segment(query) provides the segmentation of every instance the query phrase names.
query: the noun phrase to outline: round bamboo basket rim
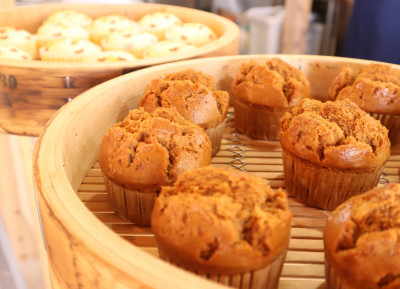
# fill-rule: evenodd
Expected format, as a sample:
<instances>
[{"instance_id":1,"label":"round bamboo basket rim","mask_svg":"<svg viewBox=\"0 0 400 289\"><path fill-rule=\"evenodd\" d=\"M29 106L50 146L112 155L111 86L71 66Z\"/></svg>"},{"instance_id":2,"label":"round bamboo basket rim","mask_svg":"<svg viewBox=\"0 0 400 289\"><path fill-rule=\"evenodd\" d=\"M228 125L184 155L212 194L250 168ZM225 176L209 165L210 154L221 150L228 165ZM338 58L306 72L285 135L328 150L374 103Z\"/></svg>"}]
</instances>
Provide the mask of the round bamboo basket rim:
<instances>
[{"instance_id":1,"label":"round bamboo basket rim","mask_svg":"<svg viewBox=\"0 0 400 289\"><path fill-rule=\"evenodd\" d=\"M172 67L178 71L180 67L187 67L188 62L192 68L197 64L207 61L211 63L220 60L239 60L246 62L252 58L271 58L276 56L288 59L317 60L332 61L332 66L341 63L354 63L366 65L373 61L330 56L300 55L263 55L246 55L211 57L164 64L143 69L123 75L105 82L86 91L64 106L52 117L39 137L35 147L33 163L34 167L34 179L38 193L42 196L49 209L56 213L59 222L64 228L68 219L68 227L73 223L75 235L80 237L80 241L84 243L87 249L94 252L101 252L102 258L112 265L118 260L118 270L128 276L135 274L135 278L146 287L153 288L187 288L187 284L191 284L191 288L207 288L214 289L227 287L189 273L177 267L171 265L145 252L141 249L121 238L99 220L95 216L82 202L77 195L74 186L70 181L64 168L69 165L64 163L63 156L64 132L71 121L76 122L73 116L84 108L92 103L93 97L111 90L118 85L133 77L140 77L153 72L162 71ZM132 268L138 271L132 273ZM98 236L107 236L107 238L102 238ZM81 168L86 171L90 168Z\"/></svg>"},{"instance_id":2,"label":"round bamboo basket rim","mask_svg":"<svg viewBox=\"0 0 400 289\"><path fill-rule=\"evenodd\" d=\"M36 60L28 60L0 59L0 65L14 66L20 68L48 68L53 69L78 68L83 67L88 69L93 68L121 68L125 69L152 66L169 62L173 62L181 60L195 58L205 54L212 53L216 47L222 47L238 39L239 31L239 27L232 21L222 16L209 12L197 9L164 4L148 3L134 3L130 4L100 4L105 7L109 6L116 7L131 7L136 5L141 6L143 5L156 8L154 10L168 9L178 9L182 11L191 11L196 13L200 18L202 14L206 17L211 17L221 23L225 30L219 35L217 39L205 45L195 48L194 50L161 57L145 59L140 59L128 61L99 63L81 62L60 62ZM99 4L89 3L85 4L63 3L49 3L47 4L40 4L23 6L17 7L5 8L0 11L0 15L4 13L17 11L20 9L28 9L32 7L40 11L40 7L57 7L57 10L81 7L92 7L99 6Z\"/></svg>"}]
</instances>

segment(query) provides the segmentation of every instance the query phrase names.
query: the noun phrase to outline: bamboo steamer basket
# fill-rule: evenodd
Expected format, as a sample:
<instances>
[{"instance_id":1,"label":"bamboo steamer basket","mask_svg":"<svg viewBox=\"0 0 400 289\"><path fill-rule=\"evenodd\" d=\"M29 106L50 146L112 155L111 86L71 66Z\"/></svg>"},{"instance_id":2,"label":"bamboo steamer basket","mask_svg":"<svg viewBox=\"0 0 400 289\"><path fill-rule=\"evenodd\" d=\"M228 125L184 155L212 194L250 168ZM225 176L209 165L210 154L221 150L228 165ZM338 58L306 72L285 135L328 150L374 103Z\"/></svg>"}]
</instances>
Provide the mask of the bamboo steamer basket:
<instances>
[{"instance_id":1,"label":"bamboo steamer basket","mask_svg":"<svg viewBox=\"0 0 400 289\"><path fill-rule=\"evenodd\" d=\"M53 288L227 288L224 286L179 269L157 258L156 246L150 228L136 226L118 218L110 209L98 163L100 144L108 128L126 116L129 109L137 108L146 85L150 80L163 74L192 68L214 76L219 89L230 91L231 84L240 65L250 60L264 62L275 55L239 55L189 60L155 66L130 73L103 83L85 92L63 107L54 115L39 138L34 151L34 179L38 195L38 201L47 251ZM294 216L292 224L292 236L281 279L279 288L322 288L324 281L324 265L322 233L329 212L304 206L289 197L290 206ZM265 177L273 188L284 187L281 153L278 142L252 140L235 132L226 131L221 149L212 160L211 165L219 167L235 167ZM327 91L333 80L344 65L357 69L370 63L369 61L326 56L278 55L285 61L301 69L312 84L312 97L323 101L327 100ZM385 169L386 181L399 182L400 152L393 152Z\"/></svg>"},{"instance_id":2,"label":"bamboo steamer basket","mask_svg":"<svg viewBox=\"0 0 400 289\"><path fill-rule=\"evenodd\" d=\"M38 136L49 119L58 109L77 95L96 85L113 78L138 69L163 63L186 59L215 56L234 55L238 54L238 48L239 30L236 24L225 18L211 13L189 8L168 5L144 3L130 4L66 4L55 3L30 6L24 6L0 10L0 26L13 26L25 29L33 34L48 15L53 12L62 9L71 9L83 12L94 18L115 13L137 20L144 14L156 11L165 11L173 13L185 22L192 21L201 22L214 30L219 37L218 39L193 51L172 56L151 59L113 63L96 63L92 64L72 63L58 63L38 60L28 61L0 60L0 132L23 135Z\"/></svg>"}]
</instances>

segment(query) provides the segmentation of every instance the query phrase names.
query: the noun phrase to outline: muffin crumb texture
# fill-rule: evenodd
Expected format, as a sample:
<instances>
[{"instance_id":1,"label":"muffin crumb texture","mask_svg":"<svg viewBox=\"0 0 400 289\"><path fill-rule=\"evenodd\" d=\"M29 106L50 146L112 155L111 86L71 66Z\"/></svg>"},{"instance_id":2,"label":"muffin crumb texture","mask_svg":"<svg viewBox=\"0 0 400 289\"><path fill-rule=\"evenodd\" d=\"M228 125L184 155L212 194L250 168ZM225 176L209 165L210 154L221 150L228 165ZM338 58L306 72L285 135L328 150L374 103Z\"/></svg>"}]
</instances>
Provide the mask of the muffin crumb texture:
<instances>
[{"instance_id":1,"label":"muffin crumb texture","mask_svg":"<svg viewBox=\"0 0 400 289\"><path fill-rule=\"evenodd\" d=\"M388 139L388 133L387 129L349 100L323 103L316 100L304 99L290 112L285 114L280 123L281 137L281 144L292 153L308 160L314 163L340 168L360 168L367 167L376 162L380 164L386 162L390 152L390 143Z\"/></svg>"},{"instance_id":2,"label":"muffin crumb texture","mask_svg":"<svg viewBox=\"0 0 400 289\"><path fill-rule=\"evenodd\" d=\"M211 90L206 86L200 83L194 83L189 80L166 80L159 78L152 80L145 90L140 104L146 111L150 112L154 111L157 107L175 107L184 118L192 121L205 129L212 128L223 122L226 116L229 105L229 96L228 92L224 91Z\"/></svg>"},{"instance_id":3,"label":"muffin crumb texture","mask_svg":"<svg viewBox=\"0 0 400 289\"><path fill-rule=\"evenodd\" d=\"M346 230L337 246L336 251L337 252L355 249L364 245L371 240L377 239L381 236L387 235L387 232L393 231L395 234L388 234L396 238L395 243L400 244L400 239L396 239L400 236L400 186L391 186L396 190L396 194L388 193L384 188L380 190L380 194L367 194L360 196L360 198L352 202L352 208L349 219L347 221Z\"/></svg>"},{"instance_id":4,"label":"muffin crumb texture","mask_svg":"<svg viewBox=\"0 0 400 289\"><path fill-rule=\"evenodd\" d=\"M382 187L373 189L364 194L352 198L337 208L328 220L325 232L325 243L327 255L331 261L331 264L347 282L358 285L358 288L369 288L373 289L384 288L399 288L400 282L400 185L392 183Z\"/></svg>"},{"instance_id":5,"label":"muffin crumb texture","mask_svg":"<svg viewBox=\"0 0 400 289\"><path fill-rule=\"evenodd\" d=\"M181 262L188 262L201 271L208 270L212 273L223 273L242 270L258 269L273 261L286 248L289 237L291 215L289 211L286 194L281 190L274 191L268 186L263 179L237 171L220 169L209 167L205 167L180 175L172 187L163 187L162 191L156 201L152 219L152 227L156 237L162 239L178 257Z\"/></svg>"},{"instance_id":6,"label":"muffin crumb texture","mask_svg":"<svg viewBox=\"0 0 400 289\"><path fill-rule=\"evenodd\" d=\"M194 83L198 83L202 84L206 86L210 89L215 90L216 88L216 83L214 77L211 76L200 71L196 71L192 69L189 69L180 71L177 72L164 74L162 77L165 80L189 80Z\"/></svg>"},{"instance_id":7,"label":"muffin crumb texture","mask_svg":"<svg viewBox=\"0 0 400 289\"><path fill-rule=\"evenodd\" d=\"M364 67L357 73L348 67L343 68L335 79L329 90L329 95L332 100L338 100L349 99L357 104L362 109L370 113L400 114L400 71L393 69L388 65L382 64L370 64Z\"/></svg>"},{"instance_id":8,"label":"muffin crumb texture","mask_svg":"<svg viewBox=\"0 0 400 289\"><path fill-rule=\"evenodd\" d=\"M310 96L310 83L301 71L295 67L276 57L269 60L262 66L254 61L242 64L239 69L232 87L234 95L251 104L273 107L285 107L295 105L299 100Z\"/></svg>"},{"instance_id":9,"label":"muffin crumb texture","mask_svg":"<svg viewBox=\"0 0 400 289\"><path fill-rule=\"evenodd\" d=\"M185 170L208 164L211 157L211 145L207 136L201 128L193 123L184 119L173 109L158 108L154 113L148 113L140 109L131 110L126 118L113 126L103 140L100 156L100 165L104 173L117 184L124 185L129 188L134 188L137 184L141 187L148 185L169 183L176 179L177 175Z\"/></svg>"}]
</instances>

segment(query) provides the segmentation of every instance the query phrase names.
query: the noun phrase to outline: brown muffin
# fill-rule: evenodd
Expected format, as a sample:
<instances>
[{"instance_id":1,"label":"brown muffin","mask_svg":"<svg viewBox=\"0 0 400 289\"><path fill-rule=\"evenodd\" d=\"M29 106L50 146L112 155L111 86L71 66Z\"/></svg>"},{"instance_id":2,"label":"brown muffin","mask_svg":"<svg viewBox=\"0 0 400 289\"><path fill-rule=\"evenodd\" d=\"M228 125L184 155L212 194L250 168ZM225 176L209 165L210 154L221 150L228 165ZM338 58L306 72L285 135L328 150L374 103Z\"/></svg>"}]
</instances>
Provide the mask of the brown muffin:
<instances>
[{"instance_id":1,"label":"brown muffin","mask_svg":"<svg viewBox=\"0 0 400 289\"><path fill-rule=\"evenodd\" d=\"M400 142L400 71L393 69L388 65L382 64L371 64L362 68L356 74L351 68L347 67L343 68L334 81L329 90L329 95L332 100L339 100L348 99L357 104L360 108L369 113L375 118L379 120L389 131L389 138L393 146Z\"/></svg>"},{"instance_id":2,"label":"brown muffin","mask_svg":"<svg viewBox=\"0 0 400 289\"><path fill-rule=\"evenodd\" d=\"M229 105L229 94L225 91L212 90L200 83L194 83L189 80L166 80L160 78L152 80L148 85L141 100L140 105L145 111L150 112L154 111L157 107L175 107L182 116L186 119L192 121L197 124L205 130L211 141L212 145L212 155L219 151L224 131L227 113Z\"/></svg>"},{"instance_id":3,"label":"brown muffin","mask_svg":"<svg viewBox=\"0 0 400 289\"><path fill-rule=\"evenodd\" d=\"M186 70L180 71L172 73L165 74L161 77L165 80L189 80L194 83L199 83L204 85L210 89L212 90L216 90L216 83L214 77L211 76L200 71L196 71L192 69L188 69Z\"/></svg>"},{"instance_id":4,"label":"brown muffin","mask_svg":"<svg viewBox=\"0 0 400 289\"><path fill-rule=\"evenodd\" d=\"M207 136L201 128L195 124L186 120L173 109L160 108L149 114L142 109L131 110L126 118L109 129L102 142L99 162L112 205L118 215L132 222L144 225L150 225L150 216L154 200L162 185L170 184L175 181L178 175L185 171L209 164L211 157L211 144Z\"/></svg>"},{"instance_id":5,"label":"brown muffin","mask_svg":"<svg viewBox=\"0 0 400 289\"><path fill-rule=\"evenodd\" d=\"M294 67L280 59L275 57L269 60L263 65L251 61L240 66L235 79L232 85L233 100L235 115L235 126L239 131L248 136L253 138L267 140L279 140L279 120L281 116L293 106L297 104L301 99L310 97L311 90L309 82L300 70Z\"/></svg>"},{"instance_id":6,"label":"brown muffin","mask_svg":"<svg viewBox=\"0 0 400 289\"><path fill-rule=\"evenodd\" d=\"M160 257L178 266L229 286L239 287L241 283L252 280L251 285L242 288L277 288L278 282L290 236L291 214L289 210L286 194L281 190L274 191L267 185L265 179L236 170L227 170L208 166L183 173L178 178L173 186L165 186L156 200L152 214L151 225L157 241Z\"/></svg>"},{"instance_id":7,"label":"brown muffin","mask_svg":"<svg viewBox=\"0 0 400 289\"><path fill-rule=\"evenodd\" d=\"M286 190L296 199L308 205L330 210L334 209L348 198L366 191L376 186L379 180L386 162L390 154L390 143L387 129L379 122L348 100L322 103L316 100L305 99L282 117L280 124L280 133Z\"/></svg>"},{"instance_id":8,"label":"brown muffin","mask_svg":"<svg viewBox=\"0 0 400 289\"><path fill-rule=\"evenodd\" d=\"M372 189L365 193L350 199L336 209L328 220L324 233L327 289L395 289L400 288L400 185L392 183L382 187Z\"/></svg>"}]
</instances>

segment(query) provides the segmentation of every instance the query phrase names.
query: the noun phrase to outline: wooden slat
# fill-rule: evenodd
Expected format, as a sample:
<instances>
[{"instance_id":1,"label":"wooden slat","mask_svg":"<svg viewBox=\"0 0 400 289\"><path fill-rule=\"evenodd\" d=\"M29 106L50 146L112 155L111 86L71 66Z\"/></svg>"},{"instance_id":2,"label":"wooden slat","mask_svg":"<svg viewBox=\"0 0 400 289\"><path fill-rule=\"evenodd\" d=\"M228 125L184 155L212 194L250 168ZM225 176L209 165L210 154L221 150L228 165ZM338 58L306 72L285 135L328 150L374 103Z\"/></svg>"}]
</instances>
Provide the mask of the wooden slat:
<instances>
[{"instance_id":1,"label":"wooden slat","mask_svg":"<svg viewBox=\"0 0 400 289\"><path fill-rule=\"evenodd\" d=\"M291 239L289 243L289 249L292 250L312 251L322 251L323 249L323 243L321 239L317 240L313 239L299 239L291 238Z\"/></svg>"},{"instance_id":2,"label":"wooden slat","mask_svg":"<svg viewBox=\"0 0 400 289\"><path fill-rule=\"evenodd\" d=\"M88 176L83 180L82 184L100 184L104 183L103 180L102 176Z\"/></svg>"},{"instance_id":3,"label":"wooden slat","mask_svg":"<svg viewBox=\"0 0 400 289\"><path fill-rule=\"evenodd\" d=\"M305 228L294 228L292 227L291 231L291 235L292 237L301 238L307 239L307 238L311 239L315 238L316 239L322 239L323 235L321 231L320 230Z\"/></svg>"},{"instance_id":4,"label":"wooden slat","mask_svg":"<svg viewBox=\"0 0 400 289\"><path fill-rule=\"evenodd\" d=\"M323 231L327 218L331 212L306 206L289 196L289 204L293 217L292 221L291 238L280 281L279 289L299 289L310 288L318 289L324 287L324 260ZM279 143L252 140L238 134L230 127L231 123L228 123L227 132L224 137L221 149L212 160L211 166L229 168L235 167L265 178L273 188L285 188L281 154ZM107 196L98 162L96 162L83 181L78 192L78 196L87 207L104 223L118 235L152 255L158 257L158 252L155 239L150 227L137 226L124 220L113 213ZM385 178L394 182L399 182L400 155L391 155L384 170Z\"/></svg>"},{"instance_id":5,"label":"wooden slat","mask_svg":"<svg viewBox=\"0 0 400 289\"><path fill-rule=\"evenodd\" d=\"M84 202L84 203L87 207L87 208L93 212L113 212L111 205L109 202Z\"/></svg>"},{"instance_id":6,"label":"wooden slat","mask_svg":"<svg viewBox=\"0 0 400 289\"><path fill-rule=\"evenodd\" d=\"M279 289L295 289L316 288L324 288L326 287L321 287L324 283L324 278L288 278L282 277L279 284Z\"/></svg>"},{"instance_id":7,"label":"wooden slat","mask_svg":"<svg viewBox=\"0 0 400 289\"><path fill-rule=\"evenodd\" d=\"M159 257L158 250L156 247L142 247L141 249L150 254L154 256Z\"/></svg>"},{"instance_id":8,"label":"wooden slat","mask_svg":"<svg viewBox=\"0 0 400 289\"><path fill-rule=\"evenodd\" d=\"M389 168L393 168L397 169L397 172L399 172L399 170L400 170L398 166L399 166L399 162L394 159L396 158L393 158L397 156L392 156L391 156L387 162L385 166L385 169Z\"/></svg>"},{"instance_id":9,"label":"wooden slat","mask_svg":"<svg viewBox=\"0 0 400 289\"><path fill-rule=\"evenodd\" d=\"M284 180L268 180L267 184L273 188L273 189L284 188L285 184L284 185Z\"/></svg>"},{"instance_id":10,"label":"wooden slat","mask_svg":"<svg viewBox=\"0 0 400 289\"><path fill-rule=\"evenodd\" d=\"M79 191L95 191L106 192L106 189L104 184L81 184Z\"/></svg>"},{"instance_id":11,"label":"wooden slat","mask_svg":"<svg viewBox=\"0 0 400 289\"><path fill-rule=\"evenodd\" d=\"M290 263L302 263L300 264L309 263L324 263L324 253L322 252L299 251L293 251L289 250L287 254L285 262Z\"/></svg>"},{"instance_id":12,"label":"wooden slat","mask_svg":"<svg viewBox=\"0 0 400 289\"><path fill-rule=\"evenodd\" d=\"M311 10L312 2L311 0L285 0L285 16L282 30L281 53L286 54L305 54L306 50L307 40L307 36L309 25L309 19Z\"/></svg>"},{"instance_id":13,"label":"wooden slat","mask_svg":"<svg viewBox=\"0 0 400 289\"><path fill-rule=\"evenodd\" d=\"M280 158L281 156L281 151L277 150L275 151L271 151L270 148L266 147L263 145L251 145L247 146L246 147L246 151L254 153L261 152L264 157L268 156L269 157L276 158ZM236 143L231 142L230 144L222 144L220 149L225 150L231 152L239 152L243 151L243 148L239 148L236 144Z\"/></svg>"},{"instance_id":14,"label":"wooden slat","mask_svg":"<svg viewBox=\"0 0 400 289\"><path fill-rule=\"evenodd\" d=\"M399 173L399 168L389 167L385 166L384 171L385 174L391 175L395 175Z\"/></svg>"},{"instance_id":15,"label":"wooden slat","mask_svg":"<svg viewBox=\"0 0 400 289\"><path fill-rule=\"evenodd\" d=\"M399 183L400 181L400 176L398 175L387 175L385 178L389 180L391 182Z\"/></svg>"},{"instance_id":16,"label":"wooden slat","mask_svg":"<svg viewBox=\"0 0 400 289\"><path fill-rule=\"evenodd\" d=\"M82 191L78 193L79 198L84 202L107 202L109 201L107 193L103 193L99 192L100 193L92 192L86 192Z\"/></svg>"},{"instance_id":17,"label":"wooden slat","mask_svg":"<svg viewBox=\"0 0 400 289\"><path fill-rule=\"evenodd\" d=\"M310 210L305 211L304 207L298 206L293 206L292 208L291 206L291 211L293 215L293 216L297 217L306 216L312 218L322 218L326 219L329 214L328 213L328 212L320 210ZM312 211L312 215L310 217L308 212L310 212Z\"/></svg>"},{"instance_id":18,"label":"wooden slat","mask_svg":"<svg viewBox=\"0 0 400 289\"><path fill-rule=\"evenodd\" d=\"M144 226L136 226L129 223L125 223L127 224L109 224L109 227L118 234L121 235L149 235L149 236L153 235L151 228L152 227Z\"/></svg>"},{"instance_id":19,"label":"wooden slat","mask_svg":"<svg viewBox=\"0 0 400 289\"><path fill-rule=\"evenodd\" d=\"M392 161L396 161L397 163L397 168L399 168L399 163L398 163L400 160L400 152L399 154L393 155L393 154L390 156L389 161L392 160Z\"/></svg>"},{"instance_id":20,"label":"wooden slat","mask_svg":"<svg viewBox=\"0 0 400 289\"><path fill-rule=\"evenodd\" d=\"M282 167L282 159L274 158L264 158L246 157L246 163L249 165L261 165L266 166L264 165L269 165L273 168L277 165L281 165ZM224 163L222 164L232 162L233 157L237 158L236 157L234 153L229 153L229 155L224 156L220 156L223 154L217 154L217 156L213 158L213 164Z\"/></svg>"},{"instance_id":21,"label":"wooden slat","mask_svg":"<svg viewBox=\"0 0 400 289\"><path fill-rule=\"evenodd\" d=\"M125 224L129 222L125 220L120 217L113 212L93 212L96 217L102 222L105 224Z\"/></svg>"},{"instance_id":22,"label":"wooden slat","mask_svg":"<svg viewBox=\"0 0 400 289\"><path fill-rule=\"evenodd\" d=\"M93 167L88 173L86 176L87 177L100 177L102 176L101 169L98 167L97 168ZM97 167L98 165L98 163L96 163Z\"/></svg>"},{"instance_id":23,"label":"wooden slat","mask_svg":"<svg viewBox=\"0 0 400 289\"><path fill-rule=\"evenodd\" d=\"M325 227L326 221L327 220L322 218L304 217L294 217L292 221L292 227L309 228L319 229L321 230Z\"/></svg>"},{"instance_id":24,"label":"wooden slat","mask_svg":"<svg viewBox=\"0 0 400 289\"><path fill-rule=\"evenodd\" d=\"M154 247L156 246L156 242L154 236L147 236L129 235L121 235L123 238L135 245L139 247Z\"/></svg>"},{"instance_id":25,"label":"wooden slat","mask_svg":"<svg viewBox=\"0 0 400 289\"><path fill-rule=\"evenodd\" d=\"M320 278L324 278L324 265L322 264L309 264L305 267L304 264L297 264L285 263L282 272L282 277L299 277Z\"/></svg>"}]
</instances>

